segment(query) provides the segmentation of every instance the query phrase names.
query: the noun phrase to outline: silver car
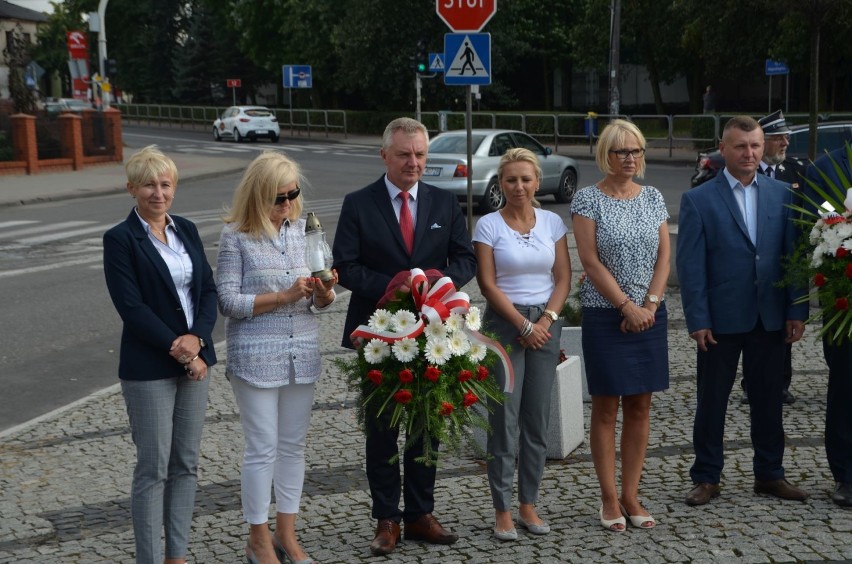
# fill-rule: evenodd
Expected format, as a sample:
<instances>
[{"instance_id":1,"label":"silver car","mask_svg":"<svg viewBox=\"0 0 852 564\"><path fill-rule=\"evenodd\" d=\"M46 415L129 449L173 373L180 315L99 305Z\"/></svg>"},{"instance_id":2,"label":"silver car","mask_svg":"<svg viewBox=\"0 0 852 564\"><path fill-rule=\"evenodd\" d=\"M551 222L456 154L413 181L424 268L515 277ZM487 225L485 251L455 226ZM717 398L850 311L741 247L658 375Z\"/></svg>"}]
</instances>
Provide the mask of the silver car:
<instances>
[{"instance_id":1,"label":"silver car","mask_svg":"<svg viewBox=\"0 0 852 564\"><path fill-rule=\"evenodd\" d=\"M543 146L530 136L520 131L493 129L473 129L472 134L473 174L472 187L474 202L483 214L495 211L505 206L505 197L497 181L497 169L501 156L510 148L520 147L529 149L538 157L543 174L538 195L552 194L559 203L570 203L577 189L578 167L574 159L553 154L551 149ZM429 152L423 176L423 181L451 192L463 203L467 201L467 177L468 173L467 158L466 130L446 132L435 137L429 143Z\"/></svg>"}]
</instances>

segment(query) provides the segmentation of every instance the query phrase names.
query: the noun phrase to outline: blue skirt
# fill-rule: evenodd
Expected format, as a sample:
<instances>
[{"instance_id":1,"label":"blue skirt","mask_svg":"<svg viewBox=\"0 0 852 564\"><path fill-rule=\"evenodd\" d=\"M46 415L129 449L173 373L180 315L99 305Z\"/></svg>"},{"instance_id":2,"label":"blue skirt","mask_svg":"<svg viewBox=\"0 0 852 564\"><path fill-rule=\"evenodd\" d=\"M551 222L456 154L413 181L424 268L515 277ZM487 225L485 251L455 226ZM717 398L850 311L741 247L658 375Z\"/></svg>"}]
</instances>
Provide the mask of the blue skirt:
<instances>
[{"instance_id":1,"label":"blue skirt","mask_svg":"<svg viewBox=\"0 0 852 564\"><path fill-rule=\"evenodd\" d=\"M623 319L615 308L595 308L583 307L582 330L582 344L588 389L591 395L626 396L665 390L669 387L669 376L667 334L667 313L664 302L656 311L655 324L651 329L638 333L621 333L620 324Z\"/></svg>"}]
</instances>

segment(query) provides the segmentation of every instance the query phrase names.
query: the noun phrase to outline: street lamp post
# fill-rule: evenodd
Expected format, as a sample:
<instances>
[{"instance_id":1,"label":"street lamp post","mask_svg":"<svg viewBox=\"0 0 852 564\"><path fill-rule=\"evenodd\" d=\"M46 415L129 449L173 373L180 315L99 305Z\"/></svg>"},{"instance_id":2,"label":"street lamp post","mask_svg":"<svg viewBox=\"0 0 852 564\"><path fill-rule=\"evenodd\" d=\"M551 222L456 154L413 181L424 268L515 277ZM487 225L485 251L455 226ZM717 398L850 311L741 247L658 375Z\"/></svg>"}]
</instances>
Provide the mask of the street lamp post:
<instances>
[{"instance_id":1,"label":"street lamp post","mask_svg":"<svg viewBox=\"0 0 852 564\"><path fill-rule=\"evenodd\" d=\"M105 11L109 0L99 0L98 11L99 27L98 40L99 67L101 80L105 80L105 61L107 57L107 44L105 26ZM101 91L101 100L103 108L109 108L109 101L110 93L104 91L102 85L98 85Z\"/></svg>"}]
</instances>

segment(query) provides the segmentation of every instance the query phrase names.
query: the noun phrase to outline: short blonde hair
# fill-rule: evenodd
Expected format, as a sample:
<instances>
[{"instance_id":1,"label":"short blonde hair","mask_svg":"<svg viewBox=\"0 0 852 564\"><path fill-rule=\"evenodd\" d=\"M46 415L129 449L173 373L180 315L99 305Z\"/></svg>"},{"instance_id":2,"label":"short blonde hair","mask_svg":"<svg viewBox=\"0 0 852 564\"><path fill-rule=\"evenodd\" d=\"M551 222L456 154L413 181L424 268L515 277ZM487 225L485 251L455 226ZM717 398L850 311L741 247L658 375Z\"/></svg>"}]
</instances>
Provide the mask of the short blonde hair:
<instances>
[{"instance_id":1,"label":"short blonde hair","mask_svg":"<svg viewBox=\"0 0 852 564\"><path fill-rule=\"evenodd\" d=\"M535 171L536 177L540 185L543 175L538 158L531 150L524 148L512 148L507 150L501 158L498 165L498 180L501 184L501 190L504 169L506 165L518 162L525 162L531 164ZM540 203L533 197L532 203L534 207L540 207Z\"/></svg>"},{"instance_id":2,"label":"short blonde hair","mask_svg":"<svg viewBox=\"0 0 852 564\"><path fill-rule=\"evenodd\" d=\"M285 154L275 151L264 151L249 164L233 197L232 205L223 218L226 223L233 223L236 231L247 233L258 238L265 236L276 237L277 231L269 217L274 205L279 187L295 182L302 189L306 183L298 164ZM294 222L301 215L304 197L300 194L295 200L291 201L289 220Z\"/></svg>"},{"instance_id":3,"label":"short blonde hair","mask_svg":"<svg viewBox=\"0 0 852 564\"><path fill-rule=\"evenodd\" d=\"M631 122L620 119L616 119L606 126L601 133L597 143L596 156L596 163L599 169L606 174L611 174L615 173L609 163L609 151L616 145L623 146L628 135L633 135L636 139L641 149L646 149L646 141L643 135L637 126ZM637 171L635 176L639 178L643 178L646 167L645 157L636 160Z\"/></svg>"},{"instance_id":4,"label":"short blonde hair","mask_svg":"<svg viewBox=\"0 0 852 564\"><path fill-rule=\"evenodd\" d=\"M140 150L128 159L125 165L126 176L129 184L135 187L141 186L152 180L162 175L169 175L176 188L178 181L178 173L176 165L170 158L160 151L156 145L149 145Z\"/></svg>"}]
</instances>

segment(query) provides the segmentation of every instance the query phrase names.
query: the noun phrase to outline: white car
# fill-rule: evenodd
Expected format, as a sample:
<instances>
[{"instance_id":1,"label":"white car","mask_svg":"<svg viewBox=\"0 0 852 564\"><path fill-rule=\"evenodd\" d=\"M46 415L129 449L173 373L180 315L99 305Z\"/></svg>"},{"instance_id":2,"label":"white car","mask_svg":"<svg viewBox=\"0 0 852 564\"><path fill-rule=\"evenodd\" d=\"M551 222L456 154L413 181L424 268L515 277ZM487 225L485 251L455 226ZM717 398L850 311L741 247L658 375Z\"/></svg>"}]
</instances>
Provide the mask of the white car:
<instances>
[{"instance_id":1,"label":"white car","mask_svg":"<svg viewBox=\"0 0 852 564\"><path fill-rule=\"evenodd\" d=\"M269 138L274 144L278 141L280 134L280 129L274 112L264 106L232 106L225 110L219 118L213 122L213 134L216 141L228 138L240 142L246 139L253 141L260 137Z\"/></svg>"}]
</instances>

